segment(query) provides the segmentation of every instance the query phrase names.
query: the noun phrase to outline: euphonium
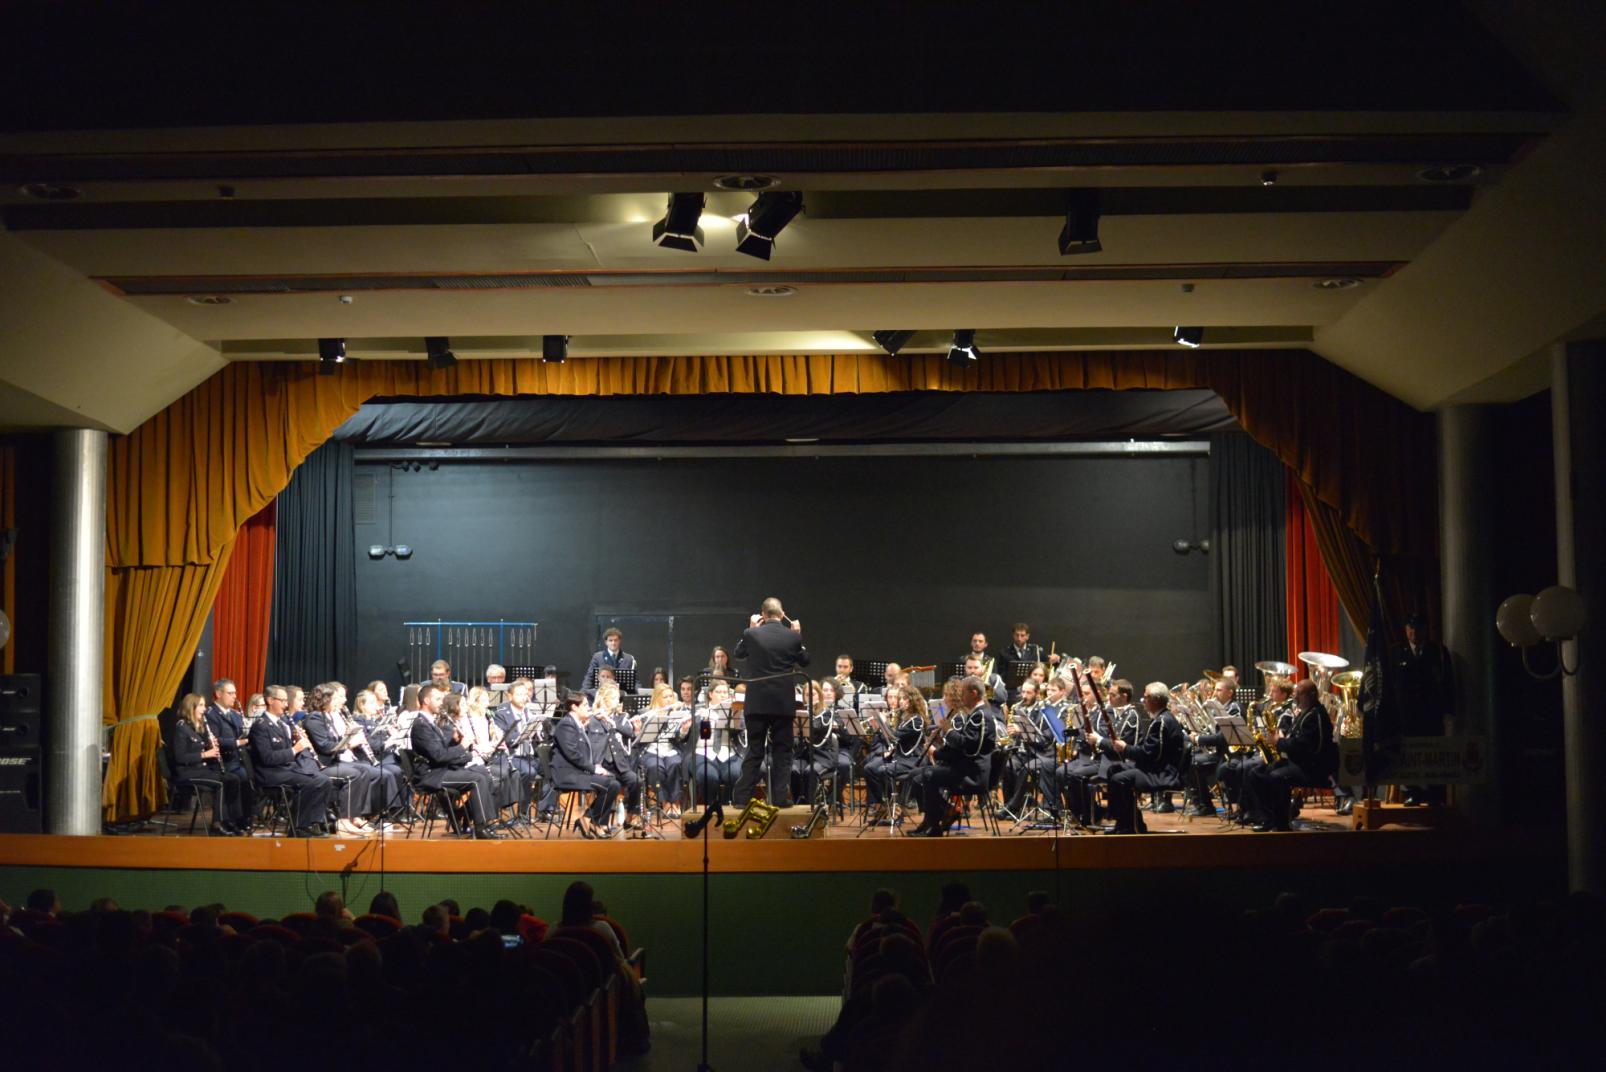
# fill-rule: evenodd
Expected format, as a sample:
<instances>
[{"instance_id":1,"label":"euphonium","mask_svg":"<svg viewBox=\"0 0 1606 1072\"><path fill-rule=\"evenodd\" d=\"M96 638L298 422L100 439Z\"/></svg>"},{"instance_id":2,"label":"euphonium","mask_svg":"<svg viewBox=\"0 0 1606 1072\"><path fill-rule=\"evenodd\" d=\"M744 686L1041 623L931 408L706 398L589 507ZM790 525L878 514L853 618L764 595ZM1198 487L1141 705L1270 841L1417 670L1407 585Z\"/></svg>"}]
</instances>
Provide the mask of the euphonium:
<instances>
[{"instance_id":1,"label":"euphonium","mask_svg":"<svg viewBox=\"0 0 1606 1072\"><path fill-rule=\"evenodd\" d=\"M1331 684L1339 692L1341 704L1338 728L1339 736L1354 739L1362 738L1363 718L1358 705L1358 696L1363 676L1362 671L1346 670L1333 676Z\"/></svg>"}]
</instances>

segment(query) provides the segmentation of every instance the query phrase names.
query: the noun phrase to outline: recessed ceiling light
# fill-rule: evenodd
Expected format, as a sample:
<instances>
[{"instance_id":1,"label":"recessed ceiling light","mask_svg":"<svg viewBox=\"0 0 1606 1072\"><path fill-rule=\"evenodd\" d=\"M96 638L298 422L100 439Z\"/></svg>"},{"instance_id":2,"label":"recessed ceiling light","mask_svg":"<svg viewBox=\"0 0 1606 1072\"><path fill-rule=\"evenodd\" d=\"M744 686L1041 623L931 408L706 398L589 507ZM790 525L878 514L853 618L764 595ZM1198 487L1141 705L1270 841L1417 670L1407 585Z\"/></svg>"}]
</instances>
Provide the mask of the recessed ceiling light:
<instances>
[{"instance_id":1,"label":"recessed ceiling light","mask_svg":"<svg viewBox=\"0 0 1606 1072\"><path fill-rule=\"evenodd\" d=\"M221 306L232 304L233 298L222 295L192 295L186 299L189 303L199 306Z\"/></svg>"},{"instance_id":2,"label":"recessed ceiling light","mask_svg":"<svg viewBox=\"0 0 1606 1072\"><path fill-rule=\"evenodd\" d=\"M712 182L715 187L723 190L752 192L770 189L780 184L780 180L777 176L746 174L722 175Z\"/></svg>"},{"instance_id":3,"label":"recessed ceiling light","mask_svg":"<svg viewBox=\"0 0 1606 1072\"><path fill-rule=\"evenodd\" d=\"M786 437L785 442L789 444L800 445L817 443L819 441L818 437Z\"/></svg>"},{"instance_id":4,"label":"recessed ceiling light","mask_svg":"<svg viewBox=\"0 0 1606 1072\"><path fill-rule=\"evenodd\" d=\"M1424 181L1439 183L1460 182L1470 180L1481 175L1483 169L1479 165L1467 163L1462 164L1440 165L1424 169L1418 172L1418 178Z\"/></svg>"},{"instance_id":5,"label":"recessed ceiling light","mask_svg":"<svg viewBox=\"0 0 1606 1072\"><path fill-rule=\"evenodd\" d=\"M744 292L750 296L775 298L791 296L797 293L797 288L789 285L759 285L747 287Z\"/></svg>"},{"instance_id":6,"label":"recessed ceiling light","mask_svg":"<svg viewBox=\"0 0 1606 1072\"><path fill-rule=\"evenodd\" d=\"M52 201L66 201L76 199L82 195L81 189L70 184L49 182L30 182L19 187L20 193L31 198Z\"/></svg>"},{"instance_id":7,"label":"recessed ceiling light","mask_svg":"<svg viewBox=\"0 0 1606 1072\"><path fill-rule=\"evenodd\" d=\"M1353 289L1361 285L1361 280L1353 277L1345 277L1320 280L1312 285L1317 289L1328 290L1332 291Z\"/></svg>"}]
</instances>

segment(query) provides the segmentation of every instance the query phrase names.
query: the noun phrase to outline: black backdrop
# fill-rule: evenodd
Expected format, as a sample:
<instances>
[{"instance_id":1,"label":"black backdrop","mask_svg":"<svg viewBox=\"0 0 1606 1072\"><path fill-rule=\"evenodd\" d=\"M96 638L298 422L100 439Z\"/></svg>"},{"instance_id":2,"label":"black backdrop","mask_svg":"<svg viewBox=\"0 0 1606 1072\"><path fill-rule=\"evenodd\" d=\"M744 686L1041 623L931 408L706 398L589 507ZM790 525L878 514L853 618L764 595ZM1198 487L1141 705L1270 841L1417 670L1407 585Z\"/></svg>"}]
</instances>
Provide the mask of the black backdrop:
<instances>
[{"instance_id":1,"label":"black backdrop","mask_svg":"<svg viewBox=\"0 0 1606 1072\"><path fill-rule=\"evenodd\" d=\"M409 560L357 558L354 662L341 670L351 680L392 674L406 642L401 622L410 619L528 619L540 622L539 660L579 672L606 620L620 618L629 649L649 668L663 660L662 627L648 618L674 614L674 668L682 674L702 665L713 642L732 643L761 598L775 593L802 622L812 651L919 663L957 658L977 627L1002 647L1012 620L1025 618L1042 644L1114 659L1133 681L1194 678L1218 651L1216 614L1206 556L1175 554L1172 542L1210 536L1208 461L1203 456L1021 457L872 457L456 462L415 472L360 461L358 471L378 476L376 520L355 525L356 545L406 543L415 550ZM389 494L394 493L393 532L386 532Z\"/></svg>"}]
</instances>

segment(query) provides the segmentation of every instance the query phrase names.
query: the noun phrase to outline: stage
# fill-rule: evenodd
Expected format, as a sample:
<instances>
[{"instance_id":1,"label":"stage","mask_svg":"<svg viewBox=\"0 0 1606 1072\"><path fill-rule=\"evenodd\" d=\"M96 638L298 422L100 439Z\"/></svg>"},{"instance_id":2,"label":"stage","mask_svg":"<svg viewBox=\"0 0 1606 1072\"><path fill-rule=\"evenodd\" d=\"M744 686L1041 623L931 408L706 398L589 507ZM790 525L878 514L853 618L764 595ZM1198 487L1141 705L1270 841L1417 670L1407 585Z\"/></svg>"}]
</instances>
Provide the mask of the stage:
<instances>
[{"instance_id":1,"label":"stage","mask_svg":"<svg viewBox=\"0 0 1606 1072\"><path fill-rule=\"evenodd\" d=\"M1128 925L1138 915L1188 913L1211 906L1230 912L1268 904L1281 890L1299 891L1310 904L1341 904L1357 894L1453 900L1541 896L1565 883L1558 835L1456 828L1347 831L1330 812L1310 816L1330 831L1242 834L1216 820L1148 815L1152 833L1138 836L956 836L925 840L890 836L884 827L855 838L856 825L814 840L726 840L716 834L707 843L716 993L829 993L839 978L838 948L878 886L896 889L912 919L930 918L941 883L959 879L1004 923L1022 911L1027 892L1043 889L1089 926ZM83 909L94 896L112 895L125 907L154 909L219 902L266 918L308 909L319 891L338 888L358 912L381 887L395 892L410 922L430 903L450 896L466 907L510 897L548 919L556 915L564 886L583 876L652 955L655 993L689 993L697 989L704 843L700 840L583 840L329 839L0 835L0 895L15 905L37 886L54 888L67 908ZM783 972L747 957L720 955L762 938L786 966Z\"/></svg>"}]
</instances>

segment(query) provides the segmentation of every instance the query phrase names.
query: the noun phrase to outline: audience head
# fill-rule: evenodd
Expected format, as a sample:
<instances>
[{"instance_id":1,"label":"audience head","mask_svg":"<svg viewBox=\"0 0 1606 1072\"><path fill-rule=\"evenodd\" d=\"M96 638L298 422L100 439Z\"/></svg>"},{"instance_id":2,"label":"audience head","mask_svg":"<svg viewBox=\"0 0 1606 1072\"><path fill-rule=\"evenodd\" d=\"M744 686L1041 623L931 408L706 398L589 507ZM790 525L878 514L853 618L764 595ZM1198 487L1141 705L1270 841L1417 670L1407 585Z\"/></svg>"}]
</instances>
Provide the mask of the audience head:
<instances>
[{"instance_id":1,"label":"audience head","mask_svg":"<svg viewBox=\"0 0 1606 1072\"><path fill-rule=\"evenodd\" d=\"M349 918L344 901L340 894L335 891L325 891L316 898L314 905L314 913L318 918L328 920L337 924Z\"/></svg>"},{"instance_id":2,"label":"audience head","mask_svg":"<svg viewBox=\"0 0 1606 1072\"><path fill-rule=\"evenodd\" d=\"M896 892L886 888L880 888L873 892L870 904L870 911L872 915L878 915L887 910L897 908L898 900Z\"/></svg>"},{"instance_id":3,"label":"audience head","mask_svg":"<svg viewBox=\"0 0 1606 1072\"><path fill-rule=\"evenodd\" d=\"M566 889L563 899L560 926L588 926L594 918L594 889L585 881L575 881Z\"/></svg>"},{"instance_id":4,"label":"audience head","mask_svg":"<svg viewBox=\"0 0 1606 1072\"><path fill-rule=\"evenodd\" d=\"M54 890L46 888L40 888L30 892L25 902L25 907L30 911L54 917L60 913L60 904Z\"/></svg>"},{"instance_id":5,"label":"audience head","mask_svg":"<svg viewBox=\"0 0 1606 1072\"><path fill-rule=\"evenodd\" d=\"M959 911L970 899L970 892L967 885L962 882L949 882L940 888L938 915L946 915Z\"/></svg>"},{"instance_id":6,"label":"audience head","mask_svg":"<svg viewBox=\"0 0 1606 1072\"><path fill-rule=\"evenodd\" d=\"M370 902L369 913L373 915L386 916L398 920L402 918L397 898L392 892L383 890L374 895Z\"/></svg>"}]
</instances>

